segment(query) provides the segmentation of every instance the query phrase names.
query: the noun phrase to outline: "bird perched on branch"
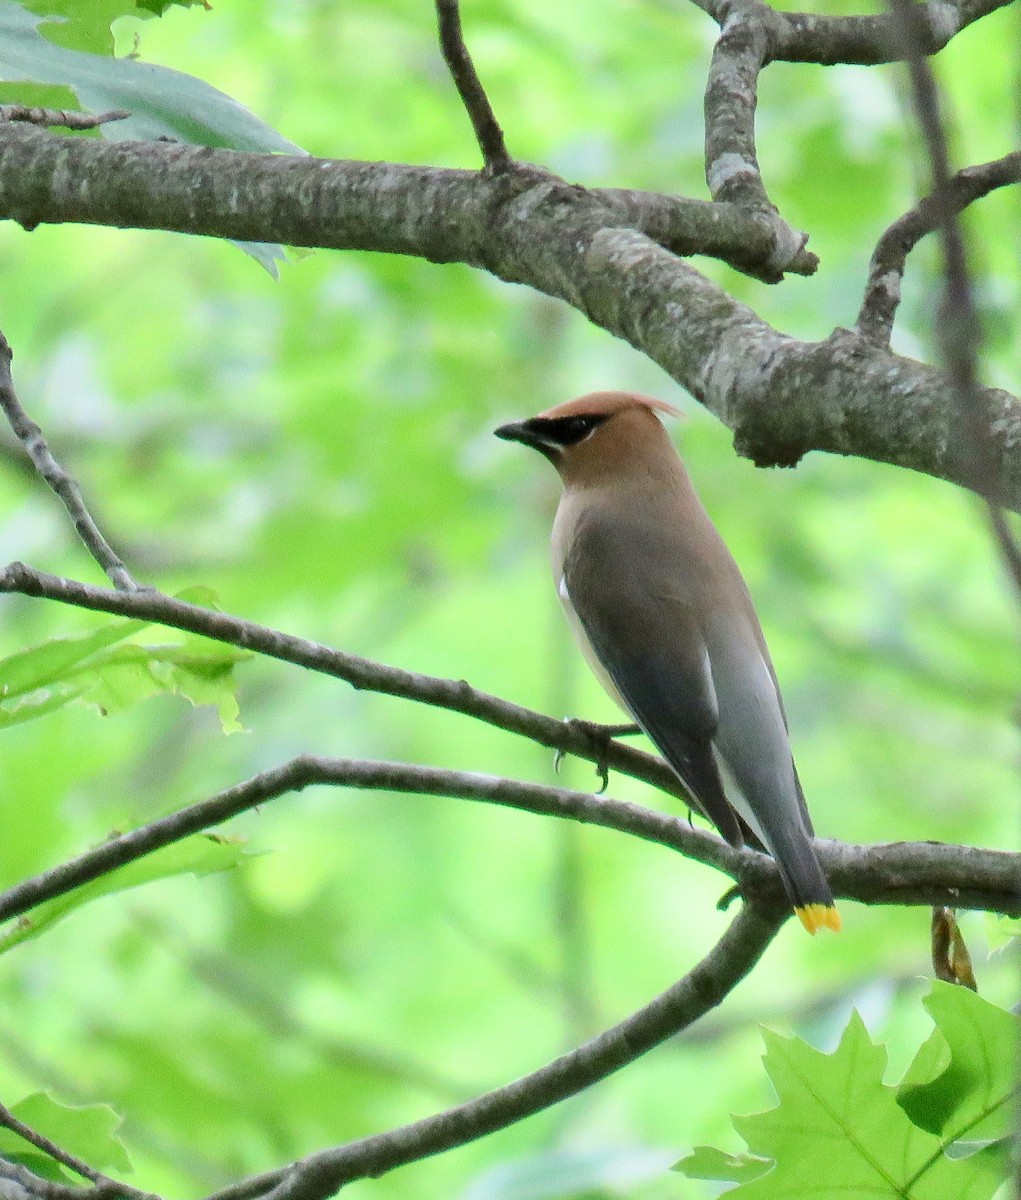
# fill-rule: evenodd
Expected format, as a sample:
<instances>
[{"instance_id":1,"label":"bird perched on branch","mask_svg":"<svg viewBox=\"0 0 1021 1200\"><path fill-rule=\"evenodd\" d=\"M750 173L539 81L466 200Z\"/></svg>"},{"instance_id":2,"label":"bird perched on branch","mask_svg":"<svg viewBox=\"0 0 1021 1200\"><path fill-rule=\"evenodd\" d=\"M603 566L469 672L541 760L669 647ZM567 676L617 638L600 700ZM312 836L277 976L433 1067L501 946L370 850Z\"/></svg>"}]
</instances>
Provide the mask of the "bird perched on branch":
<instances>
[{"instance_id":1,"label":"bird perched on branch","mask_svg":"<svg viewBox=\"0 0 1021 1200\"><path fill-rule=\"evenodd\" d=\"M623 392L598 392L564 403L530 419L501 426L495 435L535 448L555 465L564 486L552 530L552 566L560 600L579 645L606 691L654 742L699 806L731 845L744 842L738 814L774 857L795 912L807 930L840 929L839 913L812 844L813 830L789 744L786 719L771 659L744 578L701 504L657 411L679 415L672 405Z\"/></svg>"}]
</instances>

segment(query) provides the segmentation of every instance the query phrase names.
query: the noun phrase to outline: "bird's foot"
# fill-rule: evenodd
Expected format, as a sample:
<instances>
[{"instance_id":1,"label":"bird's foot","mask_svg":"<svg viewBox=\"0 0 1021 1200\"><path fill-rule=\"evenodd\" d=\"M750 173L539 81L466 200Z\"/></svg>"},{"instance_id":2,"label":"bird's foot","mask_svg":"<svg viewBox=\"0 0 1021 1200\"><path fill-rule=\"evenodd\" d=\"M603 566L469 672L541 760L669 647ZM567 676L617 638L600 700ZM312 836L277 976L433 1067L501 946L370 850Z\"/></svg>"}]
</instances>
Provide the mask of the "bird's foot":
<instances>
[{"instance_id":1,"label":"bird's foot","mask_svg":"<svg viewBox=\"0 0 1021 1200\"><path fill-rule=\"evenodd\" d=\"M641 728L634 724L602 724L575 718L565 718L563 723L573 730L582 734L598 752L595 761L596 770L601 782L596 794L603 794L608 787L609 769L607 758L610 744L615 737L637 734L642 732ZM557 749L554 759L554 768L559 774L559 767L565 755L563 750Z\"/></svg>"}]
</instances>

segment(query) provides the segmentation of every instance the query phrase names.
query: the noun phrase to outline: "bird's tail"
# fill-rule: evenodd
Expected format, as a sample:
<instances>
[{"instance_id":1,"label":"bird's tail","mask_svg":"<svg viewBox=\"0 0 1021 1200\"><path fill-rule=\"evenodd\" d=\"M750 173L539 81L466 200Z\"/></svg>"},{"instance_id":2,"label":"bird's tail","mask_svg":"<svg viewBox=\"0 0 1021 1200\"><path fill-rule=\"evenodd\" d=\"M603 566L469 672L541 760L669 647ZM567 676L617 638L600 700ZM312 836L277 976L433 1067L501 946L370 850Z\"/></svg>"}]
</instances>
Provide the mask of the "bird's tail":
<instances>
[{"instance_id":1,"label":"bird's tail","mask_svg":"<svg viewBox=\"0 0 1021 1200\"><path fill-rule=\"evenodd\" d=\"M830 887L816 855L811 839L807 832L799 828L784 830L779 837L766 837L767 844L780 872L786 891L796 915L809 933L814 934L824 926L838 933L841 928L841 921Z\"/></svg>"}]
</instances>

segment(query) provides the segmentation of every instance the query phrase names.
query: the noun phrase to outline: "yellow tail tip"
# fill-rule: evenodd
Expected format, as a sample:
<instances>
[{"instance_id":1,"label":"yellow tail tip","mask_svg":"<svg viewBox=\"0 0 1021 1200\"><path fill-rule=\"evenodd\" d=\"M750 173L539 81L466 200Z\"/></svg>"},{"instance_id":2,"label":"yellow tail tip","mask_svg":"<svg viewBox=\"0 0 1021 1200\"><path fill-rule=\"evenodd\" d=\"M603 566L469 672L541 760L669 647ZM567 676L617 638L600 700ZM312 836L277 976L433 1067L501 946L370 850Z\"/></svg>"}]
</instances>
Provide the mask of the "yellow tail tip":
<instances>
[{"instance_id":1,"label":"yellow tail tip","mask_svg":"<svg viewBox=\"0 0 1021 1200\"><path fill-rule=\"evenodd\" d=\"M835 906L816 903L794 909L797 916L806 930L813 935L821 928L826 927L835 932L840 932L842 925L840 916Z\"/></svg>"}]
</instances>

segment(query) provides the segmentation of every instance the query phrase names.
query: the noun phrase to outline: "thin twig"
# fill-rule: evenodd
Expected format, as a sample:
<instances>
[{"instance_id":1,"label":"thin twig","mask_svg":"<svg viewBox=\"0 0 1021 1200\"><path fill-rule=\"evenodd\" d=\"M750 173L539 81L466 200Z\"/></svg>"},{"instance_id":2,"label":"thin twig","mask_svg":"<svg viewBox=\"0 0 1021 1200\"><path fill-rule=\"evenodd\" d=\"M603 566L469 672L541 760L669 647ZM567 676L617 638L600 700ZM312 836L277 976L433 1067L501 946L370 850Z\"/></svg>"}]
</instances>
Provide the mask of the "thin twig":
<instances>
[{"instance_id":1,"label":"thin twig","mask_svg":"<svg viewBox=\"0 0 1021 1200\"><path fill-rule=\"evenodd\" d=\"M406 1126L308 1156L288 1168L271 1172L217 1193L211 1200L247 1200L261 1194L268 1200L322 1200L353 1180L379 1176L395 1168L471 1142L538 1113L607 1078L691 1024L720 1003L753 968L787 915L775 907L758 908L751 905L744 907L711 952L670 989L614 1027L536 1071L472 1101Z\"/></svg>"},{"instance_id":2,"label":"thin twig","mask_svg":"<svg viewBox=\"0 0 1021 1200\"><path fill-rule=\"evenodd\" d=\"M94 114L69 110L59 110L15 104L0 106L0 121L13 121L29 123L44 127L63 127L74 130L90 130L107 123L127 119L132 115L129 111L120 109L106 111L98 114Z\"/></svg>"},{"instance_id":3,"label":"thin twig","mask_svg":"<svg viewBox=\"0 0 1021 1200\"><path fill-rule=\"evenodd\" d=\"M657 757L615 741L590 736L585 723L558 720L473 689L466 681L436 678L378 663L232 616L175 599L149 588L132 592L113 590L43 573L14 562L0 572L0 592L16 592L122 616L135 617L201 635L346 681L353 687L412 700L473 717L554 750L560 750L642 780L689 805L693 803L677 776Z\"/></svg>"},{"instance_id":4,"label":"thin twig","mask_svg":"<svg viewBox=\"0 0 1021 1200\"><path fill-rule=\"evenodd\" d=\"M971 488L985 499L990 528L1014 587L1016 599L1021 603L1021 552L997 503L996 470L991 442L991 416L977 384L977 361L980 333L962 232L952 200L952 180L947 145L935 78L920 46L924 45L918 8L911 0L892 0L892 9L898 19L906 47L915 105L932 169L933 189L944 255L945 288L936 329L961 414L964 436L964 466Z\"/></svg>"},{"instance_id":5,"label":"thin twig","mask_svg":"<svg viewBox=\"0 0 1021 1200\"><path fill-rule=\"evenodd\" d=\"M23 445L37 472L63 502L84 545L117 589L129 592L137 591L139 586L103 536L87 508L77 484L51 453L41 429L27 414L19 402L14 388L11 367L13 355L5 336L0 331L0 405L13 431Z\"/></svg>"},{"instance_id":6,"label":"thin twig","mask_svg":"<svg viewBox=\"0 0 1021 1200\"><path fill-rule=\"evenodd\" d=\"M514 163L505 146L504 135L476 71L463 37L458 0L435 0L439 29L440 43L445 61L472 124L487 170L496 173L508 170Z\"/></svg>"},{"instance_id":7,"label":"thin twig","mask_svg":"<svg viewBox=\"0 0 1021 1200\"><path fill-rule=\"evenodd\" d=\"M1021 151L1016 151L997 160L963 169L951 178L943 189L932 192L886 229L878 241L870 262L868 280L856 327L859 333L875 345L888 348L895 315L900 299L900 286L908 254L924 236L938 229L949 213L958 214L974 202L1000 187L1021 182Z\"/></svg>"},{"instance_id":8,"label":"thin twig","mask_svg":"<svg viewBox=\"0 0 1021 1200\"><path fill-rule=\"evenodd\" d=\"M50 1158L64 1166L79 1176L116 1193L121 1192L121 1185L96 1170L74 1155L60 1147L44 1135L33 1129L20 1120L4 1105L0 1103L0 1127L7 1128ZM133 1194L135 1189L127 1188L125 1194Z\"/></svg>"}]
</instances>

